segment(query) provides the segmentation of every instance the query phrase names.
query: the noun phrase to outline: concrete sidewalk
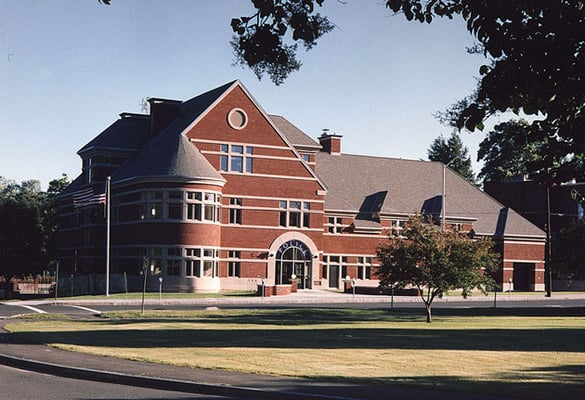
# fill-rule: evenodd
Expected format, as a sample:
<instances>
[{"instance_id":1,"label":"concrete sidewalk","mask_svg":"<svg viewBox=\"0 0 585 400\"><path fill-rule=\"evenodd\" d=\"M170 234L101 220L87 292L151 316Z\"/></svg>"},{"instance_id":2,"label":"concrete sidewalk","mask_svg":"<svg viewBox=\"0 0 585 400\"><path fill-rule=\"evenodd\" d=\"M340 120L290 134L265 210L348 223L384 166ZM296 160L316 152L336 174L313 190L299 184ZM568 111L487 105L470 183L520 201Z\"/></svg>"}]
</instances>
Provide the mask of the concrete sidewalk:
<instances>
[{"instance_id":1,"label":"concrete sidewalk","mask_svg":"<svg viewBox=\"0 0 585 400\"><path fill-rule=\"evenodd\" d=\"M385 305L406 303L410 304L419 303L423 306L421 298L417 296L398 296L353 294L324 290L302 290L288 295L263 297L257 296L233 296L186 298L176 298L168 293L164 293L161 300L152 297L145 299L145 304L152 305L165 305L182 304L205 305L292 305L305 304L309 305L328 304L346 304L350 303L361 304ZM104 296L91 299L78 299L74 298L58 299L24 300L23 304L35 305L50 304L75 305L135 305L141 303L141 299L122 299L112 296L108 297ZM557 292L549 299L543 292L530 294L497 293L497 302L520 301L542 301L561 300L575 300L580 299L585 300L585 293L569 293ZM486 295L477 294L464 298L458 295L450 295L435 299L433 304L460 302L466 303L470 306L484 302L493 303L494 299L493 292Z\"/></svg>"}]
</instances>

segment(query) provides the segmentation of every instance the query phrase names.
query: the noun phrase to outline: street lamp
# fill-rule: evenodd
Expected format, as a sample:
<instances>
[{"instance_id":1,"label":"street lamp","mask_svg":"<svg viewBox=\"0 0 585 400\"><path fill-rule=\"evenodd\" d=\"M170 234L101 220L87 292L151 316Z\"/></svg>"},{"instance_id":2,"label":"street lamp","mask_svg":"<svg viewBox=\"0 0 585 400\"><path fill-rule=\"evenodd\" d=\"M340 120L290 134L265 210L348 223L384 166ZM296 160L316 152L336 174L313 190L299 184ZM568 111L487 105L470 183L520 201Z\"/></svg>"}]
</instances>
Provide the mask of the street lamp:
<instances>
[{"instance_id":1,"label":"street lamp","mask_svg":"<svg viewBox=\"0 0 585 400\"><path fill-rule=\"evenodd\" d=\"M162 301L162 289L163 277L159 277L158 280L159 278L159 302Z\"/></svg>"},{"instance_id":2,"label":"street lamp","mask_svg":"<svg viewBox=\"0 0 585 400\"><path fill-rule=\"evenodd\" d=\"M141 315L145 314L144 313L144 308L145 296L147 280L148 271L148 267L150 263L150 258L146 255L143 259L141 274L143 274L143 290L142 294L141 311Z\"/></svg>"},{"instance_id":3,"label":"street lamp","mask_svg":"<svg viewBox=\"0 0 585 400\"><path fill-rule=\"evenodd\" d=\"M442 197L441 216L441 230L444 231L446 230L446 216L445 212L446 204L446 170L454 161L459 160L463 160L466 158L460 155L455 157L445 164L443 164L442 173L442 194L441 199Z\"/></svg>"}]
</instances>

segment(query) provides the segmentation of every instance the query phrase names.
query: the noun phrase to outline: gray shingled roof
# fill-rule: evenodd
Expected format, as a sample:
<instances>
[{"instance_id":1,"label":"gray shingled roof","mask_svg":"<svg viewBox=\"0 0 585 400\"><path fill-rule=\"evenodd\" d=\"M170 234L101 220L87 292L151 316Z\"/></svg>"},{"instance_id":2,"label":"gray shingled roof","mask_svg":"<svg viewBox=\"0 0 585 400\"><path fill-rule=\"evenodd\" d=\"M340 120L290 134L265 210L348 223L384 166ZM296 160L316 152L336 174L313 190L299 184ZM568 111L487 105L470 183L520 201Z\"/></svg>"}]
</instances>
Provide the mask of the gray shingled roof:
<instances>
[{"instance_id":1,"label":"gray shingled roof","mask_svg":"<svg viewBox=\"0 0 585 400\"><path fill-rule=\"evenodd\" d=\"M225 182L224 178L219 173L207 160L187 137L173 130L165 130L145 146L136 157L125 164L112 176L112 182L119 182L127 179L148 177L179 178L190 180L207 179Z\"/></svg>"},{"instance_id":2,"label":"gray shingled roof","mask_svg":"<svg viewBox=\"0 0 585 400\"><path fill-rule=\"evenodd\" d=\"M318 150L323 147L317 142L285 118L281 116L277 115L269 115L270 118L277 127L287 138L291 144L297 148L312 148Z\"/></svg>"},{"instance_id":3,"label":"gray shingled roof","mask_svg":"<svg viewBox=\"0 0 585 400\"><path fill-rule=\"evenodd\" d=\"M316 158L316 171L328 188L325 200L325 211L347 211L358 215L374 197L381 214L390 215L403 215L415 212L423 212L440 215L442 187L442 163L434 162L342 154L334 156L321 151ZM468 219L473 220L474 230L478 235L521 236L545 238L544 232L512 210L505 207L448 168L446 174L446 217ZM380 194L386 192L383 199L378 198ZM358 218L366 222L367 218Z\"/></svg>"},{"instance_id":4,"label":"gray shingled roof","mask_svg":"<svg viewBox=\"0 0 585 400\"><path fill-rule=\"evenodd\" d=\"M150 121L149 116L145 115L122 113L120 118L108 127L78 151L79 154L92 149L109 149L132 150L138 150L147 142L149 133Z\"/></svg>"},{"instance_id":5,"label":"gray shingled roof","mask_svg":"<svg viewBox=\"0 0 585 400\"><path fill-rule=\"evenodd\" d=\"M190 179L208 179L225 182L225 180L182 132L205 111L227 90L237 81L233 81L195 97L182 103L178 117L156 137L142 148L137 156L121 167L112 177L112 181L116 182L137 177L168 177Z\"/></svg>"}]
</instances>

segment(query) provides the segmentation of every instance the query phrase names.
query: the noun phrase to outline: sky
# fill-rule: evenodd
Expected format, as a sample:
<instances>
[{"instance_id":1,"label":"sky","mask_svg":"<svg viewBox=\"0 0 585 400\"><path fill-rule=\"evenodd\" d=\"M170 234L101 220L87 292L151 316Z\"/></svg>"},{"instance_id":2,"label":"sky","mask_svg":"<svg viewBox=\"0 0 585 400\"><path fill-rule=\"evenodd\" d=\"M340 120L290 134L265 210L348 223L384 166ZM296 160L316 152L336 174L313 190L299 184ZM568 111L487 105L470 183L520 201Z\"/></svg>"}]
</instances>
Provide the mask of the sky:
<instances>
[{"instance_id":1,"label":"sky","mask_svg":"<svg viewBox=\"0 0 585 400\"><path fill-rule=\"evenodd\" d=\"M97 0L0 0L0 176L19 182L30 179L40 179L43 188L64 173L72 179L81 173L81 160L76 152L117 119L120 112L142 112L141 102L149 97L185 100L238 78L268 113L282 115L315 140L326 129L343 136L342 151L346 153L413 159L427 159L427 151L435 137L450 135L451 129L441 124L432 116L470 93L476 84L479 68L486 60L480 55L470 55L466 51L474 42L461 19L435 21L431 24L410 22L386 9L383 0L326 0L320 12L336 24L336 29L322 38L312 50L298 53L304 66L277 87L266 77L259 81L252 71L235 65L231 45L231 18L253 14L254 10L249 0L113 0L110 6L100 5ZM462 132L462 140L469 150L477 173L481 165L476 160L477 146L485 134Z\"/></svg>"}]
</instances>

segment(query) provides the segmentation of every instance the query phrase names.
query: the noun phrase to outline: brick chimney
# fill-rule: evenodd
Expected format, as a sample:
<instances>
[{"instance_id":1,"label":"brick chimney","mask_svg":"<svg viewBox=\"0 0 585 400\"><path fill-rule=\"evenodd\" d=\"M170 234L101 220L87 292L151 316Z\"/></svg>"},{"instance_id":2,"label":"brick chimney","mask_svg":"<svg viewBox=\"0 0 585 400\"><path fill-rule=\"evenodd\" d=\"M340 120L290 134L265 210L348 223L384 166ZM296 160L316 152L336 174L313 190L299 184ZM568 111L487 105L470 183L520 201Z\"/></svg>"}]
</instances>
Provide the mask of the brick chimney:
<instances>
[{"instance_id":1,"label":"brick chimney","mask_svg":"<svg viewBox=\"0 0 585 400\"><path fill-rule=\"evenodd\" d=\"M150 136L151 138L156 136L167 127L170 123L176 119L180 112L181 101L155 98L148 99L150 110L151 123L150 132Z\"/></svg>"},{"instance_id":2,"label":"brick chimney","mask_svg":"<svg viewBox=\"0 0 585 400\"><path fill-rule=\"evenodd\" d=\"M341 155L341 141L342 135L338 135L334 133L329 133L328 129L324 129L322 134L319 138L319 141L323 149L321 150L333 155Z\"/></svg>"}]
</instances>

